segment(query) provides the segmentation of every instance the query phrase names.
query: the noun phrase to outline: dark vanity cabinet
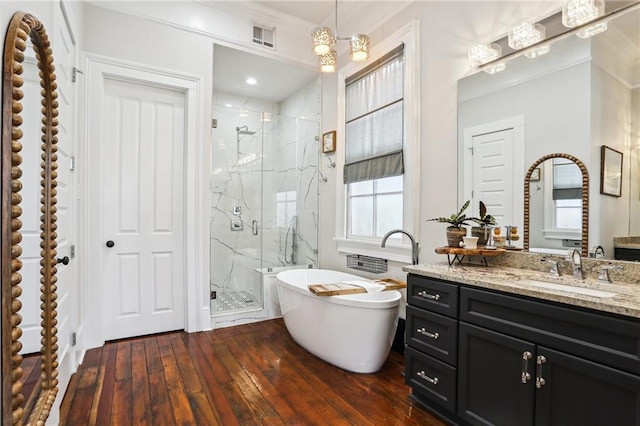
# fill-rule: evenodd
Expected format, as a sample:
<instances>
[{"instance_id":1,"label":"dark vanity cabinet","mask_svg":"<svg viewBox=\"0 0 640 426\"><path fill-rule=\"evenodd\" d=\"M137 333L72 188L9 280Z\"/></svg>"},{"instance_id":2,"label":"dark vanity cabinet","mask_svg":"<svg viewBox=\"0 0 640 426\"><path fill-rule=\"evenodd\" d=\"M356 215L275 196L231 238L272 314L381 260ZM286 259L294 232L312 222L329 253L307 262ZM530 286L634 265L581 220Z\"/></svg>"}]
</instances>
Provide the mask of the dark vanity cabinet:
<instances>
[{"instance_id":1,"label":"dark vanity cabinet","mask_svg":"<svg viewBox=\"0 0 640 426\"><path fill-rule=\"evenodd\" d=\"M481 425L640 425L640 321L634 318L610 315L585 309L461 285L409 274L407 325L406 381L412 388L412 397L454 423ZM457 347L437 348L421 345L419 336L412 336L422 328L420 321L433 315L428 304L420 309L412 303L429 286L442 288L459 297L457 301L448 300L446 304L458 307L457 312L444 317L457 323L457 327L447 322L446 332L457 333ZM458 357L453 359L447 355L456 352ZM436 329L436 324L426 323ZM422 378L422 371L429 380Z\"/></svg>"},{"instance_id":2,"label":"dark vanity cabinet","mask_svg":"<svg viewBox=\"0 0 640 426\"><path fill-rule=\"evenodd\" d=\"M457 388L458 336L458 311L459 289L458 285L439 280L417 276L410 274L408 278L406 326L405 381L412 389L413 396L420 401L428 401L427 405L445 409L440 414L448 418L455 412Z\"/></svg>"}]
</instances>

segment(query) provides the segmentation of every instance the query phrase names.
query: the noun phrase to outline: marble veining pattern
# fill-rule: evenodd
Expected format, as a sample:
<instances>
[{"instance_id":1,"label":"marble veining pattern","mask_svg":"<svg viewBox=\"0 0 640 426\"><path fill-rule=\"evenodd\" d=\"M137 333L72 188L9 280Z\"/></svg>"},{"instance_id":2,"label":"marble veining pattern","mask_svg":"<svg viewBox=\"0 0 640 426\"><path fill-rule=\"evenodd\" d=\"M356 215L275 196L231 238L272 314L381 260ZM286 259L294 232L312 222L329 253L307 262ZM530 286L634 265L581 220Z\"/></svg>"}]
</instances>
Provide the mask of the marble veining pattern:
<instances>
[{"instance_id":1,"label":"marble veining pattern","mask_svg":"<svg viewBox=\"0 0 640 426\"><path fill-rule=\"evenodd\" d=\"M538 254L536 269L524 269L505 266L491 266L487 267L474 264L464 264L449 266L446 262L408 266L402 268L407 272L428 277L447 280L471 286L489 289L587 308L632 317L640 318L640 284L636 282L615 281L611 284L599 283L596 279L588 275L586 279L582 281L574 279L570 274L556 278L539 269L541 263L546 267L550 266L545 262L541 262ZM550 290L521 282L521 280L535 280L582 287L616 293L614 297L597 297L559 290Z\"/></svg>"},{"instance_id":2,"label":"marble veining pattern","mask_svg":"<svg viewBox=\"0 0 640 426\"><path fill-rule=\"evenodd\" d=\"M210 188L211 199L210 216L211 290L217 292L218 296L226 291L244 291L261 292L261 276L254 270L265 267L276 267L293 264L317 265L318 193L319 115L320 79L316 79L280 103L250 99L219 92L214 92L214 114L219 126L213 130ZM295 205L287 211L286 217L282 215L282 197L285 192ZM293 221L297 225L295 234L297 253L292 263L291 254ZM242 220L244 227L241 231L231 231L232 220ZM247 130L256 133L239 135L235 127L247 126ZM251 226L254 219L258 225L258 235L253 235ZM261 111L270 113L270 121L262 121ZM233 214L234 205L242 208L239 217Z\"/></svg>"}]
</instances>

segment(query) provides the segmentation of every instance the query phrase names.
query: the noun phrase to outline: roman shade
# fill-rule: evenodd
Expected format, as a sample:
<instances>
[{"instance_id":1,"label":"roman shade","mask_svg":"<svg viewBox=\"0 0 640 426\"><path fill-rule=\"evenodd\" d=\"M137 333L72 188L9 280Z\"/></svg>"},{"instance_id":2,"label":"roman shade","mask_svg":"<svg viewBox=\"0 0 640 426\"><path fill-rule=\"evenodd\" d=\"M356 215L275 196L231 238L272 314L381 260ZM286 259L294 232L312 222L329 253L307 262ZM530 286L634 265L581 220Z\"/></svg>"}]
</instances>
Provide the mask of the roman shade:
<instances>
[{"instance_id":1,"label":"roman shade","mask_svg":"<svg viewBox=\"0 0 640 426\"><path fill-rule=\"evenodd\" d=\"M555 200L582 199L582 173L579 167L572 161L563 159L554 159L553 168L553 199Z\"/></svg>"},{"instance_id":2,"label":"roman shade","mask_svg":"<svg viewBox=\"0 0 640 426\"><path fill-rule=\"evenodd\" d=\"M404 174L403 153L404 125L404 62L403 51L404 45L400 45L389 53L357 73L346 79L346 101L345 157L344 176L344 184L400 175Z\"/></svg>"}]
</instances>

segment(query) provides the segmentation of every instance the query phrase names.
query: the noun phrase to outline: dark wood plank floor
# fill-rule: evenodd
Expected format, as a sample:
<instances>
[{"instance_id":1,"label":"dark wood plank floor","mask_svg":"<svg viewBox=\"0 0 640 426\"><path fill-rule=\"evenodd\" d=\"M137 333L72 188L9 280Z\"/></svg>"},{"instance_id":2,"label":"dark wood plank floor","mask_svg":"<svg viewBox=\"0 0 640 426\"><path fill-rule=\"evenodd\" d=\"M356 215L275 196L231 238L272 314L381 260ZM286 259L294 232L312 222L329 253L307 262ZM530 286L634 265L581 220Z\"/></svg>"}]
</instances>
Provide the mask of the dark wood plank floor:
<instances>
[{"instance_id":1,"label":"dark wood plank floor","mask_svg":"<svg viewBox=\"0 0 640 426\"><path fill-rule=\"evenodd\" d=\"M444 425L409 399L409 388L402 382L403 356L393 351L380 372L373 374L350 373L328 364L299 347L290 337L282 319L198 333L177 332L109 342L104 347L88 351L77 373L73 375L61 407L61 425L68 425L244 425Z\"/></svg>"}]
</instances>

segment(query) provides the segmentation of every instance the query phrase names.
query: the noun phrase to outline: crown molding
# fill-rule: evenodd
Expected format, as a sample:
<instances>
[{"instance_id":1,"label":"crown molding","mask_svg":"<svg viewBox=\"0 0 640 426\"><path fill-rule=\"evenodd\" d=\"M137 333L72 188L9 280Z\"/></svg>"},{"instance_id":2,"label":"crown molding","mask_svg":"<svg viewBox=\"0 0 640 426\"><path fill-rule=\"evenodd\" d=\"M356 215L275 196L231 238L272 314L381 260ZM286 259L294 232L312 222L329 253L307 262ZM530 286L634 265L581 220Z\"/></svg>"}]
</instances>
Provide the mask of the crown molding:
<instances>
[{"instance_id":1,"label":"crown molding","mask_svg":"<svg viewBox=\"0 0 640 426\"><path fill-rule=\"evenodd\" d=\"M230 1L208 0L191 0L193 2L213 9L246 16L255 21L264 24L276 27L286 27L294 31L299 31L311 33L312 29L318 26L317 24L271 8L255 1Z\"/></svg>"}]
</instances>

